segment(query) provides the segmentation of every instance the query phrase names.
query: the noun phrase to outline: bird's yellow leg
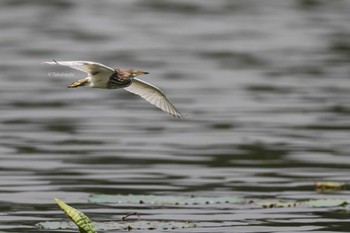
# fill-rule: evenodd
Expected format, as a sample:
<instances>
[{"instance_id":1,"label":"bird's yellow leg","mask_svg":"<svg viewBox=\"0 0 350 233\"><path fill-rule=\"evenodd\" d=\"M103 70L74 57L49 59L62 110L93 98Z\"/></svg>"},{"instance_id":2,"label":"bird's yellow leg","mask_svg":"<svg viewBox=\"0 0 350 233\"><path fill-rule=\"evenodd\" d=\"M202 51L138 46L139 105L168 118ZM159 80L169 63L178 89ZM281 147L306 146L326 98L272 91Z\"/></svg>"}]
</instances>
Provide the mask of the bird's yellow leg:
<instances>
[{"instance_id":1,"label":"bird's yellow leg","mask_svg":"<svg viewBox=\"0 0 350 233\"><path fill-rule=\"evenodd\" d=\"M88 83L89 83L87 79L83 79L79 80L75 82L74 82L67 87L69 88L76 88L76 87L88 85Z\"/></svg>"}]
</instances>

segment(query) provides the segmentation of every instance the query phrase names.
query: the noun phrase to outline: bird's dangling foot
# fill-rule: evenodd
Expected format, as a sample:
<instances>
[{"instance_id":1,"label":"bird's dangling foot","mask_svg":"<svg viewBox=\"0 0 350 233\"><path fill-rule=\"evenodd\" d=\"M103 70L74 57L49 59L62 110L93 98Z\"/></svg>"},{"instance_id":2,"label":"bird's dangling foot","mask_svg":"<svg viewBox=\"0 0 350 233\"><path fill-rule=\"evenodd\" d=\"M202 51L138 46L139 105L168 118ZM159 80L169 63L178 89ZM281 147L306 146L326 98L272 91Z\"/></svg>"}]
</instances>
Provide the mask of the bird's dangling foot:
<instances>
[{"instance_id":1,"label":"bird's dangling foot","mask_svg":"<svg viewBox=\"0 0 350 233\"><path fill-rule=\"evenodd\" d=\"M74 82L67 87L69 88L76 88L80 86L83 86L88 85L88 80L86 79L81 79L83 80L79 80L75 82Z\"/></svg>"}]
</instances>

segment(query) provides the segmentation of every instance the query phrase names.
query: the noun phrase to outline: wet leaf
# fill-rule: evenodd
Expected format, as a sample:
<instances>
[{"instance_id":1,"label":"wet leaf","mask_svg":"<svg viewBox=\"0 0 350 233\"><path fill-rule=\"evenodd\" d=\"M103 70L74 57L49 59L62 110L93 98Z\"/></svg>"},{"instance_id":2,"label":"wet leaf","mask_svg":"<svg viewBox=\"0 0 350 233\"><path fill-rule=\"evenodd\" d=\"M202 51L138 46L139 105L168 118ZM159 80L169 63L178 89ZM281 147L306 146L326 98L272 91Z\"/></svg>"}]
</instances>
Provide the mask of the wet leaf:
<instances>
[{"instance_id":1,"label":"wet leaf","mask_svg":"<svg viewBox=\"0 0 350 233\"><path fill-rule=\"evenodd\" d=\"M68 205L59 199L55 198L55 200L57 203L69 218L78 226L80 233L96 233L96 231L93 223L92 222L86 215L72 207Z\"/></svg>"},{"instance_id":2,"label":"wet leaf","mask_svg":"<svg viewBox=\"0 0 350 233\"><path fill-rule=\"evenodd\" d=\"M238 197L204 197L182 196L168 196L146 195L89 195L89 202L102 203L107 203L130 204L145 204L168 205L196 205L219 204L226 204L224 203L234 204L243 203L245 199Z\"/></svg>"},{"instance_id":3,"label":"wet leaf","mask_svg":"<svg viewBox=\"0 0 350 233\"><path fill-rule=\"evenodd\" d=\"M296 207L298 205L297 202L286 202L278 200L274 201L255 201L250 203L253 203L264 208L277 208L292 207Z\"/></svg>"},{"instance_id":4,"label":"wet leaf","mask_svg":"<svg viewBox=\"0 0 350 233\"><path fill-rule=\"evenodd\" d=\"M312 208L321 207L334 207L345 206L349 205L350 201L350 200L342 199L311 199L313 200L296 201L292 201L288 202L279 200L263 201L252 201L249 203L265 208L274 208L293 207L301 206L308 207L314 207Z\"/></svg>"},{"instance_id":5,"label":"wet leaf","mask_svg":"<svg viewBox=\"0 0 350 233\"><path fill-rule=\"evenodd\" d=\"M196 224L186 221L124 221L118 222L114 221L112 222L105 222L95 223L96 230L102 231L113 230L129 230L133 229L142 230L148 230L159 229L166 230L171 229L192 228L196 227ZM42 222L37 224L37 227L48 230L67 229L76 229L76 226L71 222Z\"/></svg>"},{"instance_id":6,"label":"wet leaf","mask_svg":"<svg viewBox=\"0 0 350 233\"><path fill-rule=\"evenodd\" d=\"M319 199L317 200L311 200L299 202L302 205L312 207L330 207L345 206L349 204L350 202L350 200L342 199Z\"/></svg>"},{"instance_id":7,"label":"wet leaf","mask_svg":"<svg viewBox=\"0 0 350 233\"><path fill-rule=\"evenodd\" d=\"M315 183L316 189L316 191L321 192L328 192L333 191L344 190L346 186L346 184L345 183L331 182L317 182Z\"/></svg>"}]
</instances>

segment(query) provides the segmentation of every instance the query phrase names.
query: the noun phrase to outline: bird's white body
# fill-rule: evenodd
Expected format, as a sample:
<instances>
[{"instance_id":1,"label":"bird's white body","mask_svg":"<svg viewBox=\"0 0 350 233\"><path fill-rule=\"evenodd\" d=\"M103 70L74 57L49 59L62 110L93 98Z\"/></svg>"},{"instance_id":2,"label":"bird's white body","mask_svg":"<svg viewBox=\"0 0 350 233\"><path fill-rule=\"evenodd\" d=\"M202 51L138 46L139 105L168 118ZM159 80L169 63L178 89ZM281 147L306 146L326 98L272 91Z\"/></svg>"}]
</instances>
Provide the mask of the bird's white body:
<instances>
[{"instance_id":1,"label":"bird's white body","mask_svg":"<svg viewBox=\"0 0 350 233\"><path fill-rule=\"evenodd\" d=\"M85 79L88 79L89 83L89 86L93 88L105 88L109 80L105 73L99 73L94 75L90 75Z\"/></svg>"},{"instance_id":2,"label":"bird's white body","mask_svg":"<svg viewBox=\"0 0 350 233\"><path fill-rule=\"evenodd\" d=\"M182 117L181 113L175 108L160 89L150 84L134 77L141 74L147 74L147 72L142 72L133 70L125 69L114 69L99 63L87 61L55 61L53 62L44 62L44 64L57 65L61 65L73 68L84 72L88 74L86 78L76 81L68 87L88 86L93 88L114 89L119 88L123 88L128 91L138 95L145 99L147 101L166 112L167 112L175 117L180 118Z\"/></svg>"}]
</instances>

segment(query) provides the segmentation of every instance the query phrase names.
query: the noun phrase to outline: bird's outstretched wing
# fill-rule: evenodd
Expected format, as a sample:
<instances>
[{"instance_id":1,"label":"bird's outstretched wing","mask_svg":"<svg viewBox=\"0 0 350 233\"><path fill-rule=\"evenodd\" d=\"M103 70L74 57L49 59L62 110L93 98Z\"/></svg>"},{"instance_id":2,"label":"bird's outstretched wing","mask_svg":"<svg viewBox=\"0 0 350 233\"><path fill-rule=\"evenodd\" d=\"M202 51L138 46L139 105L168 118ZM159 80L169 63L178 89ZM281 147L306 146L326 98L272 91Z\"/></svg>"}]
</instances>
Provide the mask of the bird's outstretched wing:
<instances>
[{"instance_id":1,"label":"bird's outstretched wing","mask_svg":"<svg viewBox=\"0 0 350 233\"><path fill-rule=\"evenodd\" d=\"M92 75L95 75L102 72L106 73L106 75L110 75L109 76L115 72L115 70L109 67L99 63L88 61L55 61L55 60L51 62L43 62L43 64L56 65L60 65L69 67Z\"/></svg>"},{"instance_id":2,"label":"bird's outstretched wing","mask_svg":"<svg viewBox=\"0 0 350 233\"><path fill-rule=\"evenodd\" d=\"M124 89L140 96L150 103L161 109L166 112L167 112L175 117L179 118L183 117L179 111L175 108L171 102L170 102L162 91L156 87L146 82L136 78L135 77L131 85L125 88Z\"/></svg>"}]
</instances>

